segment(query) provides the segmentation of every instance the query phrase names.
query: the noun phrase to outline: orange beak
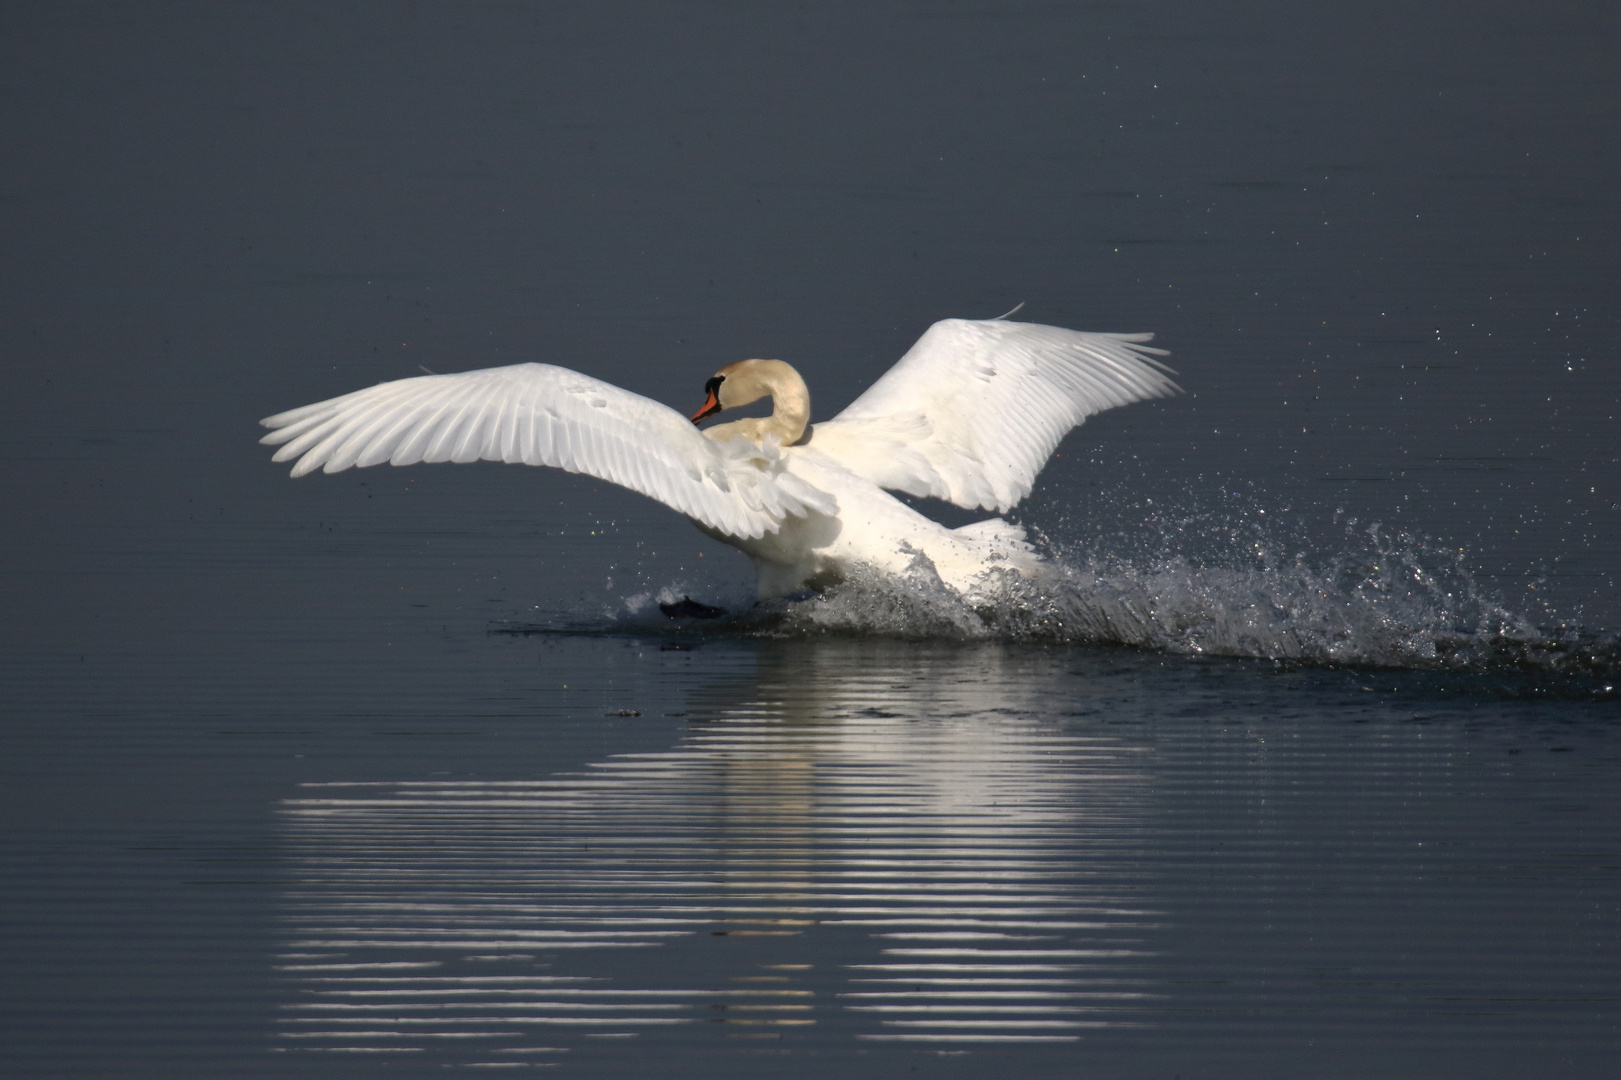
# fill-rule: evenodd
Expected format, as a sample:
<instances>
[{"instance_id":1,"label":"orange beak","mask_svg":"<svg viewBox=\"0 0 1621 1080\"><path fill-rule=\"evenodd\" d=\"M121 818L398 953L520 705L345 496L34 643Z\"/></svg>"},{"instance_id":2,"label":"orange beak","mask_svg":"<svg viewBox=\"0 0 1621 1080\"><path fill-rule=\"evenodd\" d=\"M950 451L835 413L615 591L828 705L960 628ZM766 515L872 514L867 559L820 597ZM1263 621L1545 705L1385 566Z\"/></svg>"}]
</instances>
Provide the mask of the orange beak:
<instances>
[{"instance_id":1,"label":"orange beak","mask_svg":"<svg viewBox=\"0 0 1621 1080\"><path fill-rule=\"evenodd\" d=\"M691 417L691 421L696 425L705 419L720 411L722 407L715 392L711 390L703 407Z\"/></svg>"},{"instance_id":2,"label":"orange beak","mask_svg":"<svg viewBox=\"0 0 1621 1080\"><path fill-rule=\"evenodd\" d=\"M705 388L707 396L705 403L690 419L696 425L708 417L722 410L723 406L719 401L718 394L720 386L724 380L724 376L717 376L706 381Z\"/></svg>"}]
</instances>

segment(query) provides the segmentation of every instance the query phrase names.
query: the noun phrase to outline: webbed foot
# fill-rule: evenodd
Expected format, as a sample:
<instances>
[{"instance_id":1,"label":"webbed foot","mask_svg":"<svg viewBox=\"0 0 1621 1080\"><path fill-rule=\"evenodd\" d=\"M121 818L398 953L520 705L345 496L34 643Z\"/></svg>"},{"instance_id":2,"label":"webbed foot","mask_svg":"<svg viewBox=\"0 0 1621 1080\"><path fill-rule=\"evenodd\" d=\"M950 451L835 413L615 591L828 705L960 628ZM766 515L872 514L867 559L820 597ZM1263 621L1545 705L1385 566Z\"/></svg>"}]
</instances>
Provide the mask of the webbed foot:
<instances>
[{"instance_id":1,"label":"webbed foot","mask_svg":"<svg viewBox=\"0 0 1621 1080\"><path fill-rule=\"evenodd\" d=\"M688 618L697 619L712 619L719 618L727 614L726 609L702 604L694 601L687 595L679 603L660 603L658 606L665 616L674 619Z\"/></svg>"}]
</instances>

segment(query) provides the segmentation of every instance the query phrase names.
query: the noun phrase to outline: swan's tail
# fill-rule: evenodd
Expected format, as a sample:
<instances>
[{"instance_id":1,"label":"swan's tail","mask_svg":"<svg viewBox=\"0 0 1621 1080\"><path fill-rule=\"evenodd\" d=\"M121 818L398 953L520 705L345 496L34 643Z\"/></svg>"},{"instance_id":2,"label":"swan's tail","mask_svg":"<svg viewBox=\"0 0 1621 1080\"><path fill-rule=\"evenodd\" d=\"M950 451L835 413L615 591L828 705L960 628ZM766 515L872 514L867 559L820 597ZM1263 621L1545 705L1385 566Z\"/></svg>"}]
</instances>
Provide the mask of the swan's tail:
<instances>
[{"instance_id":1,"label":"swan's tail","mask_svg":"<svg viewBox=\"0 0 1621 1080\"><path fill-rule=\"evenodd\" d=\"M959 540L978 549L989 566L1014 570L1026 577L1038 576L1044 569L1044 562L1027 540L1024 528L999 518L991 518L952 530L953 536Z\"/></svg>"}]
</instances>

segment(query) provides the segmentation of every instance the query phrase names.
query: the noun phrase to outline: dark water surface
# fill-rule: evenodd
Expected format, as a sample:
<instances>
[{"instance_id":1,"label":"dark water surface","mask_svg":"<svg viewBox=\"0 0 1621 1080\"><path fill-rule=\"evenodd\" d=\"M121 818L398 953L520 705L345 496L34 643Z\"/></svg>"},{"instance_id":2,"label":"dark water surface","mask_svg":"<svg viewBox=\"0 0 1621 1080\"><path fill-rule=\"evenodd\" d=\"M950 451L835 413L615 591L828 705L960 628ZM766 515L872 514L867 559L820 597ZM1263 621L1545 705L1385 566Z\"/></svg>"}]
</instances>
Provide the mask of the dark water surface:
<instances>
[{"instance_id":1,"label":"dark water surface","mask_svg":"<svg viewBox=\"0 0 1621 1080\"><path fill-rule=\"evenodd\" d=\"M492 1068L613 1076L1611 1076L1621 1045L1621 509L1621 318L1621 20L1611 4L923 4L802 8L741 4L8 5L0 15L0 688L0 1072L20 1076L349 1076ZM971 609L922 574L755 610L746 560L642 497L552 470L438 466L290 480L255 441L257 417L390 378L534 360L566 364L689 410L716 366L744 356L782 356L806 373L823 419L868 385L936 318L994 316L1024 300L1021 318L1090 330L1158 332L1189 394L1098 416L1067 441L1014 518L1040 537L1059 574ZM655 603L687 596L734 612L713 625L668 623Z\"/></svg>"}]
</instances>

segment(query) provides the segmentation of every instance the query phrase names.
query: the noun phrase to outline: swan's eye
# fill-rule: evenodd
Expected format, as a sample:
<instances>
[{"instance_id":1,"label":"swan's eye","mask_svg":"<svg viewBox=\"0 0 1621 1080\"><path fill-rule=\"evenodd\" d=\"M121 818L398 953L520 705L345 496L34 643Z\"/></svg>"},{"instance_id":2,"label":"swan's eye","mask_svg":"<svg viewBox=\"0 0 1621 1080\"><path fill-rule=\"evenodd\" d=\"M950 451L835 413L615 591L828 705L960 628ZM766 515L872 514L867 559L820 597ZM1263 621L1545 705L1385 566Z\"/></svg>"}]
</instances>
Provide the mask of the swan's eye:
<instances>
[{"instance_id":1,"label":"swan's eye","mask_svg":"<svg viewBox=\"0 0 1621 1080\"><path fill-rule=\"evenodd\" d=\"M705 393L718 396L720 384L725 380L725 376L717 375L711 378L705 383L704 387Z\"/></svg>"}]
</instances>

